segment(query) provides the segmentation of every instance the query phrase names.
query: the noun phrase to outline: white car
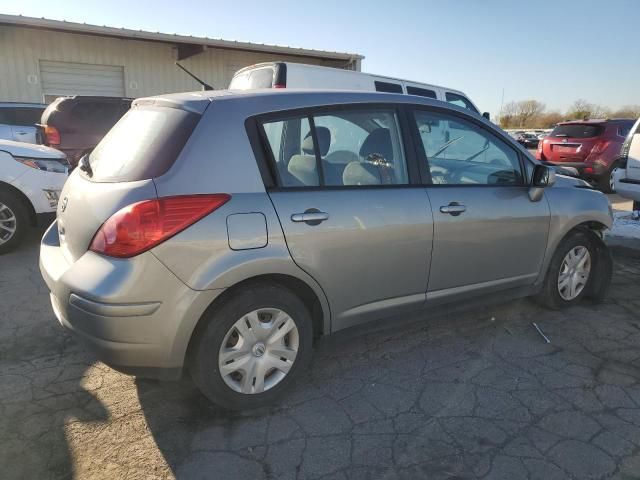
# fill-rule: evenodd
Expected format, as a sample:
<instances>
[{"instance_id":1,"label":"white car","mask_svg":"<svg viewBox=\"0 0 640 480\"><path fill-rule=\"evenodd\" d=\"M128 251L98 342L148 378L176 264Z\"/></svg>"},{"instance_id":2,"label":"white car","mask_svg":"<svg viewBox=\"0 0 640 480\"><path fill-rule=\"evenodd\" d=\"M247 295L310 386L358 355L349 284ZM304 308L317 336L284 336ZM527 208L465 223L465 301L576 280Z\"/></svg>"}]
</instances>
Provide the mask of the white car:
<instances>
[{"instance_id":1,"label":"white car","mask_svg":"<svg viewBox=\"0 0 640 480\"><path fill-rule=\"evenodd\" d=\"M328 89L377 91L381 92L414 95L435 99L451 103L467 109L475 113L480 114L478 109L465 93L451 88L362 72L322 66L287 62L268 62L248 66L236 72L229 85L230 90L241 90L267 88ZM483 116L489 120L490 114L484 111Z\"/></svg>"},{"instance_id":2,"label":"white car","mask_svg":"<svg viewBox=\"0 0 640 480\"><path fill-rule=\"evenodd\" d=\"M68 165L65 154L50 147L6 140L0 140L0 254L6 253L19 245L29 227L47 223L54 219L60 193L68 175Z\"/></svg>"},{"instance_id":3,"label":"white car","mask_svg":"<svg viewBox=\"0 0 640 480\"><path fill-rule=\"evenodd\" d=\"M38 130L36 124L40 123L42 113L46 107L44 104L30 103L0 102L0 139L31 143L35 144L38 143Z\"/></svg>"},{"instance_id":4,"label":"white car","mask_svg":"<svg viewBox=\"0 0 640 480\"><path fill-rule=\"evenodd\" d=\"M616 193L624 197L640 203L640 119L638 119L630 131L622 147L620 159L618 165L621 165L613 172L613 178Z\"/></svg>"}]
</instances>

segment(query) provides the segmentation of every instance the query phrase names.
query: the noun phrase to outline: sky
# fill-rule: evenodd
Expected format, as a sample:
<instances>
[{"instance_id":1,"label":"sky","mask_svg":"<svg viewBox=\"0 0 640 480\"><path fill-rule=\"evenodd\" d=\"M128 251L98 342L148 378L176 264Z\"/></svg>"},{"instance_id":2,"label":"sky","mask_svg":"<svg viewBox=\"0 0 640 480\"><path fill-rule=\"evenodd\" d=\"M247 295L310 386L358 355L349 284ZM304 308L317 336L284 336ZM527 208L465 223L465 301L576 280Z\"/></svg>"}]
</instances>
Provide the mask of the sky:
<instances>
[{"instance_id":1,"label":"sky","mask_svg":"<svg viewBox=\"0 0 640 480\"><path fill-rule=\"evenodd\" d=\"M640 0L537 0L533 1L505 0L398 0L394 1L328 0L308 2L291 0L252 1L182 0L111 0L98 2L90 0L0 0L0 12L129 28L363 54L365 58L362 64L363 71L445 86L464 91L481 109L497 115L503 102L534 99L544 102L549 110L565 110L579 98L614 109L629 104L640 104L640 52L637 34L640 28Z\"/></svg>"}]
</instances>

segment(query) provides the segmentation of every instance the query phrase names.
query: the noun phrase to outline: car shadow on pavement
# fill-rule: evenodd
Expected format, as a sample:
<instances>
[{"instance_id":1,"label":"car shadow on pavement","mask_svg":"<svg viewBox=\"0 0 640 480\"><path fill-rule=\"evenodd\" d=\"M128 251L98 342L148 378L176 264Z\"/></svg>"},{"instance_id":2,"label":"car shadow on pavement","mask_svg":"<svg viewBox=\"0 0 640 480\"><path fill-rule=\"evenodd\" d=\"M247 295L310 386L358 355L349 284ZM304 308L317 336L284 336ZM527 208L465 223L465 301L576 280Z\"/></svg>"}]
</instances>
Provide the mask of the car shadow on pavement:
<instances>
[{"instance_id":1,"label":"car shadow on pavement","mask_svg":"<svg viewBox=\"0 0 640 480\"><path fill-rule=\"evenodd\" d=\"M319 341L309 370L275 407L243 412L228 412L209 403L187 379L173 384L137 379L114 371L96 360L55 321L38 267L37 235L22 250L0 258L0 466L0 478L178 478L182 479L393 478L635 478L640 468L640 254L617 247L614 251L614 277L610 295L602 305L584 304L558 313L545 310L525 299L469 311L390 319L340 333ZM551 341L548 345L532 326L534 320Z\"/></svg>"},{"instance_id":2,"label":"car shadow on pavement","mask_svg":"<svg viewBox=\"0 0 640 480\"><path fill-rule=\"evenodd\" d=\"M68 441L76 426L93 422L106 422L109 417L108 411L92 392L96 378L92 359L76 341L64 332L51 311L48 292L40 276L37 259L37 245L42 232L35 230L19 250L1 257L0 282L0 404L0 477L9 479L18 478L71 478L74 474L74 464Z\"/></svg>"}]
</instances>

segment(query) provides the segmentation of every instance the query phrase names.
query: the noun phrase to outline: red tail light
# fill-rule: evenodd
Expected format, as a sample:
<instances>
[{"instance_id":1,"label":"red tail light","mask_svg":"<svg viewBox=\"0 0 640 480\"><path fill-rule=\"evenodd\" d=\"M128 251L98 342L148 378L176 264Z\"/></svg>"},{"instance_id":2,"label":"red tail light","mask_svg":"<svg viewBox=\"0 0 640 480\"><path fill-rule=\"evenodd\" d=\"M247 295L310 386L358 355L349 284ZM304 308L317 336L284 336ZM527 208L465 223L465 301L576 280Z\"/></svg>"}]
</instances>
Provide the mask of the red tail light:
<instances>
[{"instance_id":1,"label":"red tail light","mask_svg":"<svg viewBox=\"0 0 640 480\"><path fill-rule=\"evenodd\" d=\"M126 206L110 217L100 228L92 240L90 250L112 257L127 258L137 255L154 247L180 232L220 207L230 200L231 196L226 194L176 196L142 201Z\"/></svg>"},{"instance_id":2,"label":"red tail light","mask_svg":"<svg viewBox=\"0 0 640 480\"><path fill-rule=\"evenodd\" d=\"M282 88L286 88L286 85L284 84L277 83L273 85L273 88L277 88L278 89Z\"/></svg>"},{"instance_id":3,"label":"red tail light","mask_svg":"<svg viewBox=\"0 0 640 480\"><path fill-rule=\"evenodd\" d=\"M60 134L57 128L51 126L45 125L44 128L44 132L47 145L52 146L56 146L60 145L61 141Z\"/></svg>"},{"instance_id":4,"label":"red tail light","mask_svg":"<svg viewBox=\"0 0 640 480\"><path fill-rule=\"evenodd\" d=\"M596 142L592 149L590 153L594 154L598 154L604 152L609 145L611 141L603 140L598 140L600 141Z\"/></svg>"}]
</instances>

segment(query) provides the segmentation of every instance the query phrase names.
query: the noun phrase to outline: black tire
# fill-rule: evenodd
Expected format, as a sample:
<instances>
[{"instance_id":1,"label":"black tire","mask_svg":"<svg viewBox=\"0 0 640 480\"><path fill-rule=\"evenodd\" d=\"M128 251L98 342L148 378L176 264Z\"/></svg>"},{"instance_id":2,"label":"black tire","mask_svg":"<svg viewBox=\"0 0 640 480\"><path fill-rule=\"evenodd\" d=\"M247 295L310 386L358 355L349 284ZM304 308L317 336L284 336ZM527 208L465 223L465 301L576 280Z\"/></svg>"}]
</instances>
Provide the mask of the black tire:
<instances>
[{"instance_id":1,"label":"black tire","mask_svg":"<svg viewBox=\"0 0 640 480\"><path fill-rule=\"evenodd\" d=\"M189 369L194 383L209 400L227 409L240 410L257 408L267 406L275 402L307 367L312 356L313 334L313 327L311 315L301 299L288 289L280 285L261 283L248 286L244 289L234 293L221 304L205 314L205 326L198 331L189 360ZM235 391L225 383L219 370L218 361L218 353L227 334L236 322L250 312L263 308L277 308L287 313L297 326L299 338L298 351L290 370L280 382L261 393L246 394Z\"/></svg>"},{"instance_id":2,"label":"black tire","mask_svg":"<svg viewBox=\"0 0 640 480\"><path fill-rule=\"evenodd\" d=\"M15 249L21 244L24 237L29 226L29 216L27 208L22 199L17 196L12 192L0 190L0 215L0 219L7 219L10 215L15 218L14 222L8 223L4 226L10 226L16 229L11 235L4 229L0 228L0 254L5 254Z\"/></svg>"},{"instance_id":3,"label":"black tire","mask_svg":"<svg viewBox=\"0 0 640 480\"><path fill-rule=\"evenodd\" d=\"M594 275L598 270L598 253L592 232L576 230L563 239L557 248L550 263L543 285L541 292L537 295L536 300L541 304L551 309L557 310L567 308L580 302L585 296L589 296L592 291ZM589 253L591 262L591 266L588 278L580 293L574 298L570 300L563 298L560 293L558 285L558 281L561 267L565 257L569 251L580 246L586 247Z\"/></svg>"},{"instance_id":4,"label":"black tire","mask_svg":"<svg viewBox=\"0 0 640 480\"><path fill-rule=\"evenodd\" d=\"M615 164L604 174L598 178L597 183L598 190L599 190L606 194L615 193L615 188L612 182L612 176L614 171L619 165Z\"/></svg>"}]
</instances>

